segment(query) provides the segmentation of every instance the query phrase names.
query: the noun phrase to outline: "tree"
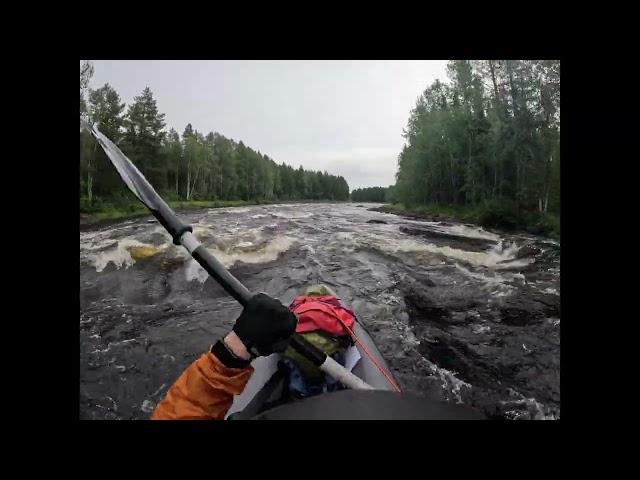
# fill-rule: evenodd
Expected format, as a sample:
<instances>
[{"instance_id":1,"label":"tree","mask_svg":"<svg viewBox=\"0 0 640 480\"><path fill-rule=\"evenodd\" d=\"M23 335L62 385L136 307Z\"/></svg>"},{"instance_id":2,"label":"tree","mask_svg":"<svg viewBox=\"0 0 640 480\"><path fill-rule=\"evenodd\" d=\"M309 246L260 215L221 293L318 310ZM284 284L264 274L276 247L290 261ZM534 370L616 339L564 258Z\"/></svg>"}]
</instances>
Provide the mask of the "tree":
<instances>
[{"instance_id":1,"label":"tree","mask_svg":"<svg viewBox=\"0 0 640 480\"><path fill-rule=\"evenodd\" d=\"M88 110L85 97L86 93L88 90L90 81L94 73L94 67L90 61L84 61L80 66L80 115L86 114Z\"/></svg>"},{"instance_id":2,"label":"tree","mask_svg":"<svg viewBox=\"0 0 640 480\"><path fill-rule=\"evenodd\" d=\"M204 143L204 139L200 133L192 129L191 124L188 124L183 134L184 150L184 158L187 176L186 181L185 200L191 200L196 188L197 183L206 168L206 151Z\"/></svg>"},{"instance_id":3,"label":"tree","mask_svg":"<svg viewBox=\"0 0 640 480\"><path fill-rule=\"evenodd\" d=\"M80 132L80 166L79 170L80 180L80 196L86 190L89 206L92 202L92 183L91 158L96 145L89 133L84 130ZM80 117L89 120L89 114L87 106L86 95L90 81L94 72L94 68L90 61L84 61L80 66Z\"/></svg>"},{"instance_id":4,"label":"tree","mask_svg":"<svg viewBox=\"0 0 640 480\"><path fill-rule=\"evenodd\" d=\"M164 139L163 146L164 153L167 163L167 184L175 194L176 198L180 198L180 172L183 167L182 162L183 155L182 150L182 145L178 133L172 128Z\"/></svg>"},{"instance_id":5,"label":"tree","mask_svg":"<svg viewBox=\"0 0 640 480\"><path fill-rule=\"evenodd\" d=\"M449 84L436 81L425 90L410 113L404 135L406 142L399 156L395 188L388 196L409 205L445 202L470 205L507 204L522 212L536 211L543 213L549 210L557 212L559 200L560 62L551 60L537 61L501 60L474 61L456 60L448 64Z\"/></svg>"},{"instance_id":6,"label":"tree","mask_svg":"<svg viewBox=\"0 0 640 480\"><path fill-rule=\"evenodd\" d=\"M351 194L351 198L353 201L364 202L385 202L388 189L384 187L368 187L354 190Z\"/></svg>"},{"instance_id":7,"label":"tree","mask_svg":"<svg viewBox=\"0 0 640 480\"><path fill-rule=\"evenodd\" d=\"M317 171L305 171L301 165L297 170L283 163L279 165L267 155L217 133L210 132L205 136L188 123L181 137L175 129L165 132L164 114L159 112L151 91L147 86L128 108L124 115L125 105L115 90L108 84L92 92L87 88L94 69L88 61L81 65L81 114L96 125L108 137L115 142L143 173L154 187L170 198L196 199L253 200L327 199L348 200L349 188L344 178ZM91 206L95 197L115 202L126 189L89 133L82 131L80 141L80 193L82 204Z\"/></svg>"},{"instance_id":8,"label":"tree","mask_svg":"<svg viewBox=\"0 0 640 480\"><path fill-rule=\"evenodd\" d=\"M164 135L163 129L165 125L163 113L159 113L155 100L150 89L146 87L140 96L134 97L134 101L129 107L124 121L125 130L123 142L123 151L141 170L152 185L159 189L166 189L166 166L162 146Z\"/></svg>"},{"instance_id":9,"label":"tree","mask_svg":"<svg viewBox=\"0 0 640 480\"><path fill-rule=\"evenodd\" d=\"M120 144L122 137L122 128L124 124L123 111L126 103L121 103L119 95L108 83L96 90L91 90L89 96L89 109L92 122L96 124L100 131L113 141L116 145ZM125 191L121 181L108 160L102 149L94 148L88 170L89 178L95 173L96 180L95 191L97 195L102 196ZM91 202L92 196L92 182L89 180L87 196Z\"/></svg>"}]
</instances>

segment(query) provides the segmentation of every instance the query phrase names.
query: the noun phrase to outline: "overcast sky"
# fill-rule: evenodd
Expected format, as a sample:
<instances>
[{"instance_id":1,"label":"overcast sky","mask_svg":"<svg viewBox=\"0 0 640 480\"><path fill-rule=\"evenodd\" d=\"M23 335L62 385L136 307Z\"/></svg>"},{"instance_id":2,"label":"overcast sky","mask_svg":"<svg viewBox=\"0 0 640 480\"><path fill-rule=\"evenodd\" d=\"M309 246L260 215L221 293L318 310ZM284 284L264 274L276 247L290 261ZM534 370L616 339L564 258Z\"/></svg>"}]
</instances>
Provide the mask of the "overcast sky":
<instances>
[{"instance_id":1,"label":"overcast sky","mask_svg":"<svg viewBox=\"0 0 640 480\"><path fill-rule=\"evenodd\" d=\"M205 134L213 130L268 155L278 163L284 162L296 168L301 164L305 169L322 170L345 177L351 189L369 186L386 186L394 183L397 157L404 143L402 131L418 96L437 78L446 80L446 61L250 61L93 61L95 70L90 88L97 88L108 82L128 105L148 85L169 128L173 127L181 134L188 123Z\"/></svg>"}]
</instances>

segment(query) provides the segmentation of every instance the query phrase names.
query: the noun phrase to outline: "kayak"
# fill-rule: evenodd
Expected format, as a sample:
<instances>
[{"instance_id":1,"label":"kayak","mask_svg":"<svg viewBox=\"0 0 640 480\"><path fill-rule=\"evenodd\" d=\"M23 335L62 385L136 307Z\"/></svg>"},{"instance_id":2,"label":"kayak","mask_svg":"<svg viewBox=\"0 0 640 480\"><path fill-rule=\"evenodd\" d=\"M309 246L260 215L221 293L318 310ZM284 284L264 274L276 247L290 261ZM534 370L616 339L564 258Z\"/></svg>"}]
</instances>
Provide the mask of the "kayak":
<instances>
[{"instance_id":1,"label":"kayak","mask_svg":"<svg viewBox=\"0 0 640 480\"><path fill-rule=\"evenodd\" d=\"M302 399L293 399L287 394L286 383L286 375L279 367L281 354L276 353L266 357L257 357L252 363L254 372L242 393L235 397L232 405L225 416L226 420L240 420L255 419L259 420L314 419L484 419L483 415L469 408L444 402L436 402L402 392L398 393L394 388L393 383L398 384L381 354L363 324L356 318L352 329L359 341L346 349L344 366L374 389L370 390L342 390L320 394ZM327 286L321 286L333 295L337 296Z\"/></svg>"}]
</instances>

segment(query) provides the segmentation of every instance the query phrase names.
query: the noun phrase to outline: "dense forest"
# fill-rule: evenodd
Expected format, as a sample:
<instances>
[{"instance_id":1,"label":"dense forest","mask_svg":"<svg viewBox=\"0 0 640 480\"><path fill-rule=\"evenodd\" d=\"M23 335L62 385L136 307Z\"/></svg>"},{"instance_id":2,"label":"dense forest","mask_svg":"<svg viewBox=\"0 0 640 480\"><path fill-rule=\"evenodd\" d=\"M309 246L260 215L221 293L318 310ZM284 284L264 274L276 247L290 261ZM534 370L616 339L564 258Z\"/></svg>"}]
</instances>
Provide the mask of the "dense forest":
<instances>
[{"instance_id":1,"label":"dense forest","mask_svg":"<svg viewBox=\"0 0 640 480\"><path fill-rule=\"evenodd\" d=\"M90 62L84 62L80 69L80 114L92 122L130 158L159 192L168 200L243 200L247 201L294 200L348 200L350 188L343 177L331 175L326 172L304 170L301 166L297 169L283 163L278 164L268 156L218 133L210 132L206 134L196 131L190 123L180 135L173 128L166 132L164 114L159 112L151 90L147 88L127 107L113 88L107 84L95 90L88 87L94 69ZM79 181L81 210L90 211L103 205L131 202L131 197L101 149L85 130L80 135L80 176Z\"/></svg>"},{"instance_id":2,"label":"dense forest","mask_svg":"<svg viewBox=\"0 0 640 480\"><path fill-rule=\"evenodd\" d=\"M456 60L448 63L449 83L443 83L437 80L424 91L411 113L404 134L406 142L399 156L396 184L392 191L394 199L408 206L441 204L470 206L499 215L521 218L525 215L558 214L560 206L560 62L551 60L488 60L478 61Z\"/></svg>"},{"instance_id":3,"label":"dense forest","mask_svg":"<svg viewBox=\"0 0 640 480\"><path fill-rule=\"evenodd\" d=\"M351 193L351 198L353 201L366 202L381 202L390 201L388 197L388 188L382 187L369 187L365 188L354 189Z\"/></svg>"}]
</instances>

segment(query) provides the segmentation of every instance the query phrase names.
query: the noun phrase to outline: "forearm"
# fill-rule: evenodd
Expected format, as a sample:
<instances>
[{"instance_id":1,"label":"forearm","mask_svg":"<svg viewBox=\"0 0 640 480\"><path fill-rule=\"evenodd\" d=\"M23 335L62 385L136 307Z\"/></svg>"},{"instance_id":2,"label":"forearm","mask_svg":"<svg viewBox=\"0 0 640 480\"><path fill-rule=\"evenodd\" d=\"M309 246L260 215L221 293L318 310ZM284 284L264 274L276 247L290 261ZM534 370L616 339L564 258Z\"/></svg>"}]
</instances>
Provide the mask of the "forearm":
<instances>
[{"instance_id":1,"label":"forearm","mask_svg":"<svg viewBox=\"0 0 640 480\"><path fill-rule=\"evenodd\" d=\"M233 396L238 395L243 391L253 371L251 366L244 368L229 368L223 365L213 353L207 352L189 366L170 388L165 397L156 407L151 417L153 419L223 419L233 402Z\"/></svg>"}]
</instances>

